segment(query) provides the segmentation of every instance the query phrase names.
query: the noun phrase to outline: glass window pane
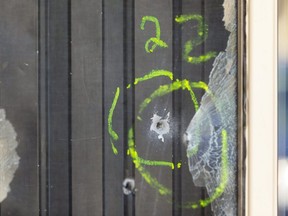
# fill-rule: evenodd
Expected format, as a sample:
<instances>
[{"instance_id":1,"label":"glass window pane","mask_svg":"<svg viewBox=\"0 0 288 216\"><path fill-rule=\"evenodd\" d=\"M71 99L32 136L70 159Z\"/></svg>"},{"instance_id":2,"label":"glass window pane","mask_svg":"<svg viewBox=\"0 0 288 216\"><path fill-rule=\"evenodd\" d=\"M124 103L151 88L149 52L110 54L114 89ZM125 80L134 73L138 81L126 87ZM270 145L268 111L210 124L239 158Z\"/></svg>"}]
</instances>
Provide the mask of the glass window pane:
<instances>
[{"instance_id":1,"label":"glass window pane","mask_svg":"<svg viewBox=\"0 0 288 216\"><path fill-rule=\"evenodd\" d=\"M0 36L1 40L0 79L0 124L1 143L6 150L0 151L0 161L12 161L10 165L0 167L0 172L10 175L8 180L1 180L2 188L10 187L12 191L0 191L0 215L42 215L58 216L72 215L139 216L146 215L165 216L211 215L220 216L243 215L245 206L243 205L244 173L238 171L243 169L244 160L243 147L243 46L243 3L239 0L202 0L198 1L182 0L127 0L123 1L101 0L46 0L18 2L11 0L1 7Z\"/></svg>"}]
</instances>

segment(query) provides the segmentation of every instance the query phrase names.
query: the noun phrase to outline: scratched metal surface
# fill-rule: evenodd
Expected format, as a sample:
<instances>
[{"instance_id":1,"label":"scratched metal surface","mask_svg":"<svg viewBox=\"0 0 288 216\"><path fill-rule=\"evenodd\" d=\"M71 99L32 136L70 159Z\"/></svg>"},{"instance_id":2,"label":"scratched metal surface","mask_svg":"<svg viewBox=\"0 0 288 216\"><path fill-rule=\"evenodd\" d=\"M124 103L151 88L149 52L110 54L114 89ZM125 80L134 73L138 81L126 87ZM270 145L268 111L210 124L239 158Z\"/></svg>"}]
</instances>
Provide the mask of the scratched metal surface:
<instances>
[{"instance_id":1,"label":"scratched metal surface","mask_svg":"<svg viewBox=\"0 0 288 216\"><path fill-rule=\"evenodd\" d=\"M39 187L38 180L38 154L37 117L38 101L37 52L37 26L34 25L37 20L37 5L34 0L19 1L14 0L10 1L5 1L1 2L0 15L0 48L0 107L5 109L7 118L15 127L18 143L17 151L21 159L19 167L11 184L11 191L6 199L1 203L1 215L17 215L21 216L28 215L34 216L38 215L38 191Z\"/></svg>"},{"instance_id":2,"label":"scratched metal surface","mask_svg":"<svg viewBox=\"0 0 288 216\"><path fill-rule=\"evenodd\" d=\"M102 129L102 59L101 60L102 50L98 48L102 46L101 10L101 1L87 0L74 0L72 3L72 38L73 42L72 53L72 123L72 188L73 192L72 207L72 215L82 215L93 216L102 214L102 188L104 184L102 182Z\"/></svg>"},{"instance_id":3,"label":"scratched metal surface","mask_svg":"<svg viewBox=\"0 0 288 216\"><path fill-rule=\"evenodd\" d=\"M228 35L224 28L222 0L203 0L199 1L181 0L128 0L124 1L106 0L54 0L24 1L9 0L1 3L0 14L0 108L6 109L8 119L12 122L18 135L19 145L17 151L21 159L19 168L11 185L11 192L1 205L1 216L11 215L16 216L64 216L68 215L81 216L140 216L149 215L186 216L191 215L208 216L213 215L210 206L202 209L186 209L181 207L181 203L197 201L208 196L204 188L195 187L188 169L185 146L182 141L182 136L195 112L188 93L180 90L153 100L141 115L142 121L137 120L137 113L142 102L158 87L173 82L166 77L160 77L126 88L135 78L143 76L152 71L161 69L173 72L174 78L208 82L213 59L197 65L184 62L182 53L185 42L196 35L195 27L196 23L177 24L174 19L178 14L198 14L203 16L209 27L209 35L206 41L193 50L193 55L198 56L209 51L225 51ZM130 128L134 128L135 140L138 154L143 158L152 161L161 160L176 163L181 162L181 167L155 166L146 167L147 171L162 184L171 191L171 195L163 196L145 180L131 159L131 153L127 155ZM155 35L155 25L151 22L147 22L143 31L140 27L143 16L154 16L159 20L161 31L161 38L169 47L158 47L151 53L147 53L144 47L147 40ZM164 117L170 112L171 133L164 136L164 142L157 138L157 134L149 129L154 114ZM118 86L121 91L113 117L113 129L118 132L119 140L113 140L118 153L113 153L108 127L109 111ZM125 178L135 179L136 192L127 196L123 194L122 183ZM201 89L195 92L198 101L204 93Z\"/></svg>"},{"instance_id":4,"label":"scratched metal surface","mask_svg":"<svg viewBox=\"0 0 288 216\"><path fill-rule=\"evenodd\" d=\"M141 77L155 69L160 69L172 71L172 12L172 1L166 1L156 0L152 2L144 0L135 1L135 77ZM135 140L136 146L139 156L147 160L162 161L171 161L172 151L172 137L164 135L164 141L159 140L156 133L150 130L153 113L165 118L169 112L172 117L172 98L170 93L169 95L158 98L151 103L145 110L141 116L142 121L135 120ZM137 169L135 171L135 178L138 190L135 197L136 201L136 215L142 216L147 215L172 215L172 205L167 202L167 197L160 195L158 191L150 186L144 179ZM167 77L160 77L135 86L135 115L138 115L139 105L161 85L172 83ZM162 48L158 47L151 53L147 53L143 46L149 38L155 36L155 26L152 22L146 21L144 30L140 29L140 25L144 16L151 16L156 17L159 21L161 32L161 39L167 43L168 48ZM152 177L156 178L159 182L168 188L172 188L172 173L170 167L160 166L145 167Z\"/></svg>"}]
</instances>

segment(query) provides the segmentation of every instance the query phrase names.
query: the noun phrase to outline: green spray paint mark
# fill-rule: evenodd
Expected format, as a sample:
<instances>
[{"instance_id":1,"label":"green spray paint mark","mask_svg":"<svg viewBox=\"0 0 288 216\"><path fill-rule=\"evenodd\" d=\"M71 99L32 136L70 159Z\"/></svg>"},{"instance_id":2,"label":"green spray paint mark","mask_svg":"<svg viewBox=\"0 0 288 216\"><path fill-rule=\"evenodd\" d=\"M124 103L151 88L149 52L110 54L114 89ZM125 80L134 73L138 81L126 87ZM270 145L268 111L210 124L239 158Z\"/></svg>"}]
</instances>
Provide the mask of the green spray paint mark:
<instances>
[{"instance_id":1,"label":"green spray paint mark","mask_svg":"<svg viewBox=\"0 0 288 216\"><path fill-rule=\"evenodd\" d=\"M204 200L200 200L197 202L187 202L180 206L184 208L190 208L194 209L202 207L206 207L222 195L226 187L228 180L228 168L229 164L228 159L228 148L227 131L223 129L221 135L222 139L222 143L221 166L221 177L220 184L216 188L212 196ZM159 183L157 179L153 178L150 174L145 168L141 166L141 161L135 148L134 137L134 133L131 127L128 133L128 138L129 154L134 162L135 166L145 180L150 186L158 191L162 195L171 195L172 191L160 183ZM177 166L179 168L181 167L181 163L178 163Z\"/></svg>"},{"instance_id":2,"label":"green spray paint mark","mask_svg":"<svg viewBox=\"0 0 288 216\"><path fill-rule=\"evenodd\" d=\"M197 134L194 138L194 142L197 144L191 148L192 149L187 150L187 157L189 158L198 153L200 142L199 134L200 128L198 124L197 131L196 135ZM201 82L194 83L196 82L191 82L190 84L192 88L199 88L205 90L207 94L211 97L212 102L216 103L215 102L215 98L212 92L209 88L207 84L203 82L199 81ZM211 123L211 118L209 115L209 120ZM220 111L219 113L221 113Z\"/></svg>"},{"instance_id":3,"label":"green spray paint mark","mask_svg":"<svg viewBox=\"0 0 288 216\"><path fill-rule=\"evenodd\" d=\"M117 155L118 153L118 151L114 144L112 140L117 141L119 138L118 134L113 130L112 125L114 111L119 98L120 93L120 89L119 86L116 90L116 92L113 100L112 105L109 111L108 120L108 132L111 138L110 141L112 148L114 154Z\"/></svg>"},{"instance_id":4,"label":"green spray paint mark","mask_svg":"<svg viewBox=\"0 0 288 216\"><path fill-rule=\"evenodd\" d=\"M148 40L146 41L145 45L145 49L147 53L152 53L158 46L162 48L167 48L168 46L165 42L160 39L161 35L161 31L159 22L157 18L152 16L144 16L142 19L141 26L140 26L143 31L145 29L145 25L147 21L153 22L155 25L156 37L152 37ZM149 49L150 43L154 43L153 44Z\"/></svg>"},{"instance_id":5,"label":"green spray paint mark","mask_svg":"<svg viewBox=\"0 0 288 216\"><path fill-rule=\"evenodd\" d=\"M150 173L143 167L139 161L138 153L137 152L135 148L134 137L134 133L132 128L130 128L128 134L128 140L129 154L131 157L135 166L141 175L144 179L151 187L155 189L162 195L171 195L172 193L172 191L160 183L158 181L156 178L152 177Z\"/></svg>"},{"instance_id":6,"label":"green spray paint mark","mask_svg":"<svg viewBox=\"0 0 288 216\"><path fill-rule=\"evenodd\" d=\"M140 110L139 113L141 114L151 102L158 97L160 97L179 89L186 90L190 92L192 102L193 102L196 112L199 108L198 103L192 88L196 88L203 89L211 95L213 101L214 96L210 91L207 84L203 82L190 82L187 80L183 80L181 81L177 80L169 85L161 86L150 95L150 97L145 99L140 106ZM211 197L204 200L199 200L199 202L193 203L186 202L181 206L184 208L190 208L194 209L207 206L218 198L222 195L226 187L228 180L228 150L227 131L223 129L221 134L222 138L222 143L221 166L221 180L219 186L215 190ZM171 166L174 170L174 164L170 162L156 161L145 160L145 162L139 157L134 145L134 149L130 149L130 144L129 146L129 152L133 151L134 154L132 158L136 168L142 167L141 164L145 165L158 166ZM145 171L145 176L139 171L142 176L149 185L153 188L157 189L160 194L163 195L171 194L172 191L160 184L157 179L153 178L148 171ZM199 145L197 145L192 151L193 155L198 153ZM177 168L181 168L181 163L177 163ZM133 131L131 128L131 134ZM167 193L163 193L164 190Z\"/></svg>"},{"instance_id":7,"label":"green spray paint mark","mask_svg":"<svg viewBox=\"0 0 288 216\"><path fill-rule=\"evenodd\" d=\"M120 93L120 89L121 88L117 87L116 92L114 97L113 102L109 111L108 120L108 132L111 138L110 137L110 141L113 153L116 155L118 154L118 150L114 144L112 140L117 141L119 138L118 134L113 130L112 126L112 122L114 111L118 101ZM136 85L141 82L145 81L158 77L167 77L171 80L173 80L173 73L169 71L165 70L152 70L151 72L146 75L142 77L136 78L133 84ZM127 87L127 89L131 88L131 84L130 83Z\"/></svg>"},{"instance_id":8,"label":"green spray paint mark","mask_svg":"<svg viewBox=\"0 0 288 216\"><path fill-rule=\"evenodd\" d=\"M113 153L116 155L118 154L118 150L114 144L112 139L110 139L110 141Z\"/></svg>"},{"instance_id":9,"label":"green spray paint mark","mask_svg":"<svg viewBox=\"0 0 288 216\"><path fill-rule=\"evenodd\" d=\"M199 64L203 62L205 62L215 57L216 57L217 53L215 52L211 52L211 51L206 53L205 55L201 55L197 57L190 56L189 54L192 52L193 48L194 47L199 45L193 45L192 41L188 41L185 43L184 54L184 58L188 63L195 64Z\"/></svg>"},{"instance_id":10,"label":"green spray paint mark","mask_svg":"<svg viewBox=\"0 0 288 216\"><path fill-rule=\"evenodd\" d=\"M198 82L190 82L190 86L193 88L196 88L205 90L207 93L209 90L208 85L204 82L200 81Z\"/></svg>"},{"instance_id":11,"label":"green spray paint mark","mask_svg":"<svg viewBox=\"0 0 288 216\"><path fill-rule=\"evenodd\" d=\"M159 38L161 37L161 31L159 21L156 17L152 16L144 16L142 19L141 25L141 29L143 30L145 29L145 25L147 21L153 22L155 25L156 37Z\"/></svg>"},{"instance_id":12,"label":"green spray paint mark","mask_svg":"<svg viewBox=\"0 0 288 216\"><path fill-rule=\"evenodd\" d=\"M150 97L145 99L140 106L139 114L141 114L153 100L159 97L163 96L176 90L180 90L180 89L189 91L195 110L199 107L197 99L191 87L197 88L208 89L208 86L203 82L191 82L191 83L187 80L183 80L181 81L177 80L172 83L167 85L161 86L150 95ZM145 160L139 157L135 147L134 141L131 139L129 146L129 153L135 165L136 169L145 169L140 165L161 166L170 166L172 170L176 167L180 170L182 163L179 163L175 164L171 162L159 161ZM161 195L168 195L172 194L172 191L164 186L158 182L158 180L152 177L149 172L145 170L145 173L139 171L142 176L145 180L151 187L156 189ZM136 119L141 120L140 115ZM129 131L133 134L133 130ZM165 191L165 193L162 192Z\"/></svg>"},{"instance_id":13,"label":"green spray paint mark","mask_svg":"<svg viewBox=\"0 0 288 216\"><path fill-rule=\"evenodd\" d=\"M162 161L156 161L143 159L139 157L138 156L138 160L140 164L151 166L167 166L171 168L173 171L174 167L174 164L172 162Z\"/></svg>"},{"instance_id":14,"label":"green spray paint mark","mask_svg":"<svg viewBox=\"0 0 288 216\"><path fill-rule=\"evenodd\" d=\"M167 166L171 168L173 170L175 169L175 165L171 162L164 161L148 160L142 158L138 156L138 153L136 158L137 158L134 162L136 166L136 169L140 164L150 166ZM177 168L180 169L182 164L181 163L177 163ZM127 155L131 155L130 150L128 150L127 153Z\"/></svg>"},{"instance_id":15,"label":"green spray paint mark","mask_svg":"<svg viewBox=\"0 0 288 216\"><path fill-rule=\"evenodd\" d=\"M128 148L127 153L131 158L136 168L139 172L143 178L150 186L158 191L160 195L167 196L172 196L172 191L160 183L159 183L157 179L151 176L151 175L142 165L155 166L167 166L172 168L170 169L174 169L174 167L181 168L181 164L180 162L174 165L172 162L147 160L139 157L135 144L134 139L134 132L131 127L128 132ZM213 95L210 91L206 83L202 82L190 82L187 80L183 80L181 81L177 80L172 83L168 85L161 86L150 95L150 97L145 99L140 106L140 109L139 113L143 112L150 103L155 99L159 97L163 96L176 90L186 90L189 92L196 111L199 107L198 103L192 88L196 88L203 89L210 94L213 99ZM195 208L205 207L211 203L222 195L226 187L228 180L228 142L227 138L228 136L226 130L222 130L222 143L221 166L221 180L219 186L215 190L211 197L204 200L200 200L197 202L189 202L185 203L178 207L197 209ZM118 137L117 133L112 129L112 120L113 114L120 94L120 90L118 87L113 101L111 108L109 112L108 123L108 129L109 133L113 140L117 141ZM149 74L141 78L135 79L134 86L141 82L160 76L164 76L168 77L173 81L173 76L171 72L162 70L153 71ZM118 152L111 139L111 143L114 154ZM198 150L198 146L196 146L193 153L197 154ZM128 85L127 88L131 88L131 85ZM142 120L140 117L138 119Z\"/></svg>"},{"instance_id":16,"label":"green spray paint mark","mask_svg":"<svg viewBox=\"0 0 288 216\"><path fill-rule=\"evenodd\" d=\"M141 82L145 81L158 77L167 77L171 79L169 80L173 80L173 73L169 71L165 70L152 70L151 72L146 75L142 77L136 78L134 82L134 85L136 85ZM130 83L127 87L127 89L131 88L131 84Z\"/></svg>"},{"instance_id":17,"label":"green spray paint mark","mask_svg":"<svg viewBox=\"0 0 288 216\"><path fill-rule=\"evenodd\" d=\"M199 109L199 105L197 101L197 99L194 93L193 88L206 90L205 91L213 98L214 98L212 93L209 89L207 84L206 83L201 81L197 82L190 82L187 80L183 80L181 81L177 80L171 84L161 86L150 95L150 97L146 98L140 105L140 109L137 118L140 121L142 121L141 115L142 113L151 102L158 97L160 97L170 93L176 90L182 89L183 90L188 90L189 92L194 106L195 112ZM189 157L198 153L199 148L199 144L195 146L187 153L188 158ZM195 143L199 143L199 140L198 142ZM200 130L200 128L197 129Z\"/></svg>"},{"instance_id":18,"label":"green spray paint mark","mask_svg":"<svg viewBox=\"0 0 288 216\"><path fill-rule=\"evenodd\" d=\"M201 15L195 14L191 14L189 15L185 15L177 16L175 19L176 23L183 24L189 21L194 21L198 22L198 26L197 31L198 38L196 38L192 40L187 41L185 44L183 56L185 61L192 64L197 64L205 62L215 57L216 57L217 53L215 52L207 52L206 54L195 57L196 56L190 56L190 54L193 50L195 47L200 45L207 39L208 35L208 26L204 21L203 17Z\"/></svg>"},{"instance_id":19,"label":"green spray paint mark","mask_svg":"<svg viewBox=\"0 0 288 216\"><path fill-rule=\"evenodd\" d=\"M189 91L192 101L194 105L195 111L197 111L199 107L199 105L197 101L197 99L192 89L189 81L188 80L184 80L180 81L181 80L177 80L173 82L173 83L165 85L162 85L157 89L147 98L140 104L139 117L141 119L140 115L141 115L143 111L154 99L168 94L176 90L178 90L180 89Z\"/></svg>"},{"instance_id":20,"label":"green spray paint mark","mask_svg":"<svg viewBox=\"0 0 288 216\"><path fill-rule=\"evenodd\" d=\"M140 106L140 109L139 114L141 114L153 100L157 98L165 95L172 92L173 91L181 89L184 90L188 90L190 94L192 101L194 105L195 111L197 111L199 107L198 102L192 88L196 88L203 89L208 92L208 85L202 81L198 82L190 82L187 80L181 80L183 81L176 80L176 81L169 85L163 86L165 87L161 86L148 98L146 98ZM172 72L163 70L156 70L158 71L153 71L143 77L137 78L135 80L134 85L137 85L139 82L144 81L160 76L166 76L173 80L173 76ZM148 160L143 159L139 157L138 163L146 165L155 166L170 166L173 170L176 166L171 162L156 161ZM177 168L181 168L181 162L176 165ZM140 116L138 115L137 119L141 121L142 120ZM132 87L129 84L127 88L128 88ZM128 156L130 153L130 151L128 151Z\"/></svg>"},{"instance_id":21,"label":"green spray paint mark","mask_svg":"<svg viewBox=\"0 0 288 216\"><path fill-rule=\"evenodd\" d=\"M228 181L228 168L229 164L228 157L228 135L226 130L224 128L221 133L222 143L221 165L221 178L220 183L216 188L213 194L208 198L204 200L201 200L197 203L187 203L181 207L187 208L191 208L195 209L201 207L206 207L222 195L227 185Z\"/></svg>"},{"instance_id":22,"label":"green spray paint mark","mask_svg":"<svg viewBox=\"0 0 288 216\"><path fill-rule=\"evenodd\" d=\"M172 168L170 169L174 169L175 166L174 165L172 162L163 161L159 161L147 160L140 157L139 157L134 145L132 149L131 150L130 145L129 146L128 144L129 148L127 152L127 155L130 155L132 158L136 168L138 168L141 164L151 166L167 166ZM130 132L133 133L133 131ZM134 144L134 141L133 142Z\"/></svg>"}]
</instances>

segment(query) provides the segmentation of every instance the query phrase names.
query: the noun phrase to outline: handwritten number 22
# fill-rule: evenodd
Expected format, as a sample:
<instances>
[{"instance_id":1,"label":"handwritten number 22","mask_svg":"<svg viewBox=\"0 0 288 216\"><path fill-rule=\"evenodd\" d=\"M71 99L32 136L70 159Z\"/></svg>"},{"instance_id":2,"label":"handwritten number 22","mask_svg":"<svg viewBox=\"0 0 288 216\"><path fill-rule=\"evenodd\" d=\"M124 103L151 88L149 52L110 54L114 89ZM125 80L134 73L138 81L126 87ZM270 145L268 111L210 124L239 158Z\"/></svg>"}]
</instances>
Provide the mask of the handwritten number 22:
<instances>
[{"instance_id":1,"label":"handwritten number 22","mask_svg":"<svg viewBox=\"0 0 288 216\"><path fill-rule=\"evenodd\" d=\"M208 61L209 60L217 55L217 53L211 51L199 56L193 56L190 54L193 50L196 47L200 45L207 39L208 35L208 26L204 21L203 17L200 15L194 14L190 14L192 15L185 15L177 16L175 19L176 22L180 24L184 24L187 22L191 21L195 21L198 23L197 28L197 33L198 37L187 41L184 46L183 57L186 62L193 64L197 64ZM155 28L156 36L151 38L145 42L145 49L147 53L152 53L158 46L162 48L166 48L169 46L164 41L160 39L161 35L161 31L159 22L157 18L152 16L144 16L142 19L141 25L141 29L145 31L145 25L147 21L153 22L155 24ZM154 43L153 44L150 48L150 43Z\"/></svg>"}]
</instances>

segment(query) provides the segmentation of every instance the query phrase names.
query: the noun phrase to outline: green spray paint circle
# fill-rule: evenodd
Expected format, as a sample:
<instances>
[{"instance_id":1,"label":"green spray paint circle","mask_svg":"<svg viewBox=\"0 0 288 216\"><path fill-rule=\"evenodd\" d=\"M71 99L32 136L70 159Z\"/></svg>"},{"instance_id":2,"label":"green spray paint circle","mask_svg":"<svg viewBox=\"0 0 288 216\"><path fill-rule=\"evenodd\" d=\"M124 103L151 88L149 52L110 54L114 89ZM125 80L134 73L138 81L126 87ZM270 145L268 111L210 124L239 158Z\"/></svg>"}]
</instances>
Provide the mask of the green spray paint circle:
<instances>
[{"instance_id":1,"label":"green spray paint circle","mask_svg":"<svg viewBox=\"0 0 288 216\"><path fill-rule=\"evenodd\" d=\"M209 90L207 84L203 82L190 82L186 79L182 80L173 80L173 73L165 70L154 70L142 77L136 78L133 84L135 87L138 83L159 77L168 77L172 82L171 84L161 85L147 98L141 103L138 114L137 119L141 121L141 114L153 100L178 90L183 90L188 91L194 106L195 112L198 110L199 106L197 99L194 93L193 88L203 89L210 94L213 99L213 94ZM131 127L128 132L128 152L136 168L144 179L150 186L158 191L160 195L171 196L173 191L163 185L147 171L143 165L154 166L166 166L171 167L172 171L175 167L175 164L171 162L147 160L139 157L134 140L134 131ZM221 179L220 183L213 193L209 198L195 202L187 202L178 207L195 209L201 207L205 207L221 196L225 189L228 181L228 150L227 131L223 129L221 134L222 142L221 167ZM114 144L119 138L118 134L113 129L113 116L120 94L120 89L118 86L108 115L108 132L110 136L110 142L114 154L118 154L118 151ZM195 154L199 151L197 147L191 154ZM176 165L177 169L181 167L181 162ZM127 89L131 88L131 84L128 84Z\"/></svg>"}]
</instances>

